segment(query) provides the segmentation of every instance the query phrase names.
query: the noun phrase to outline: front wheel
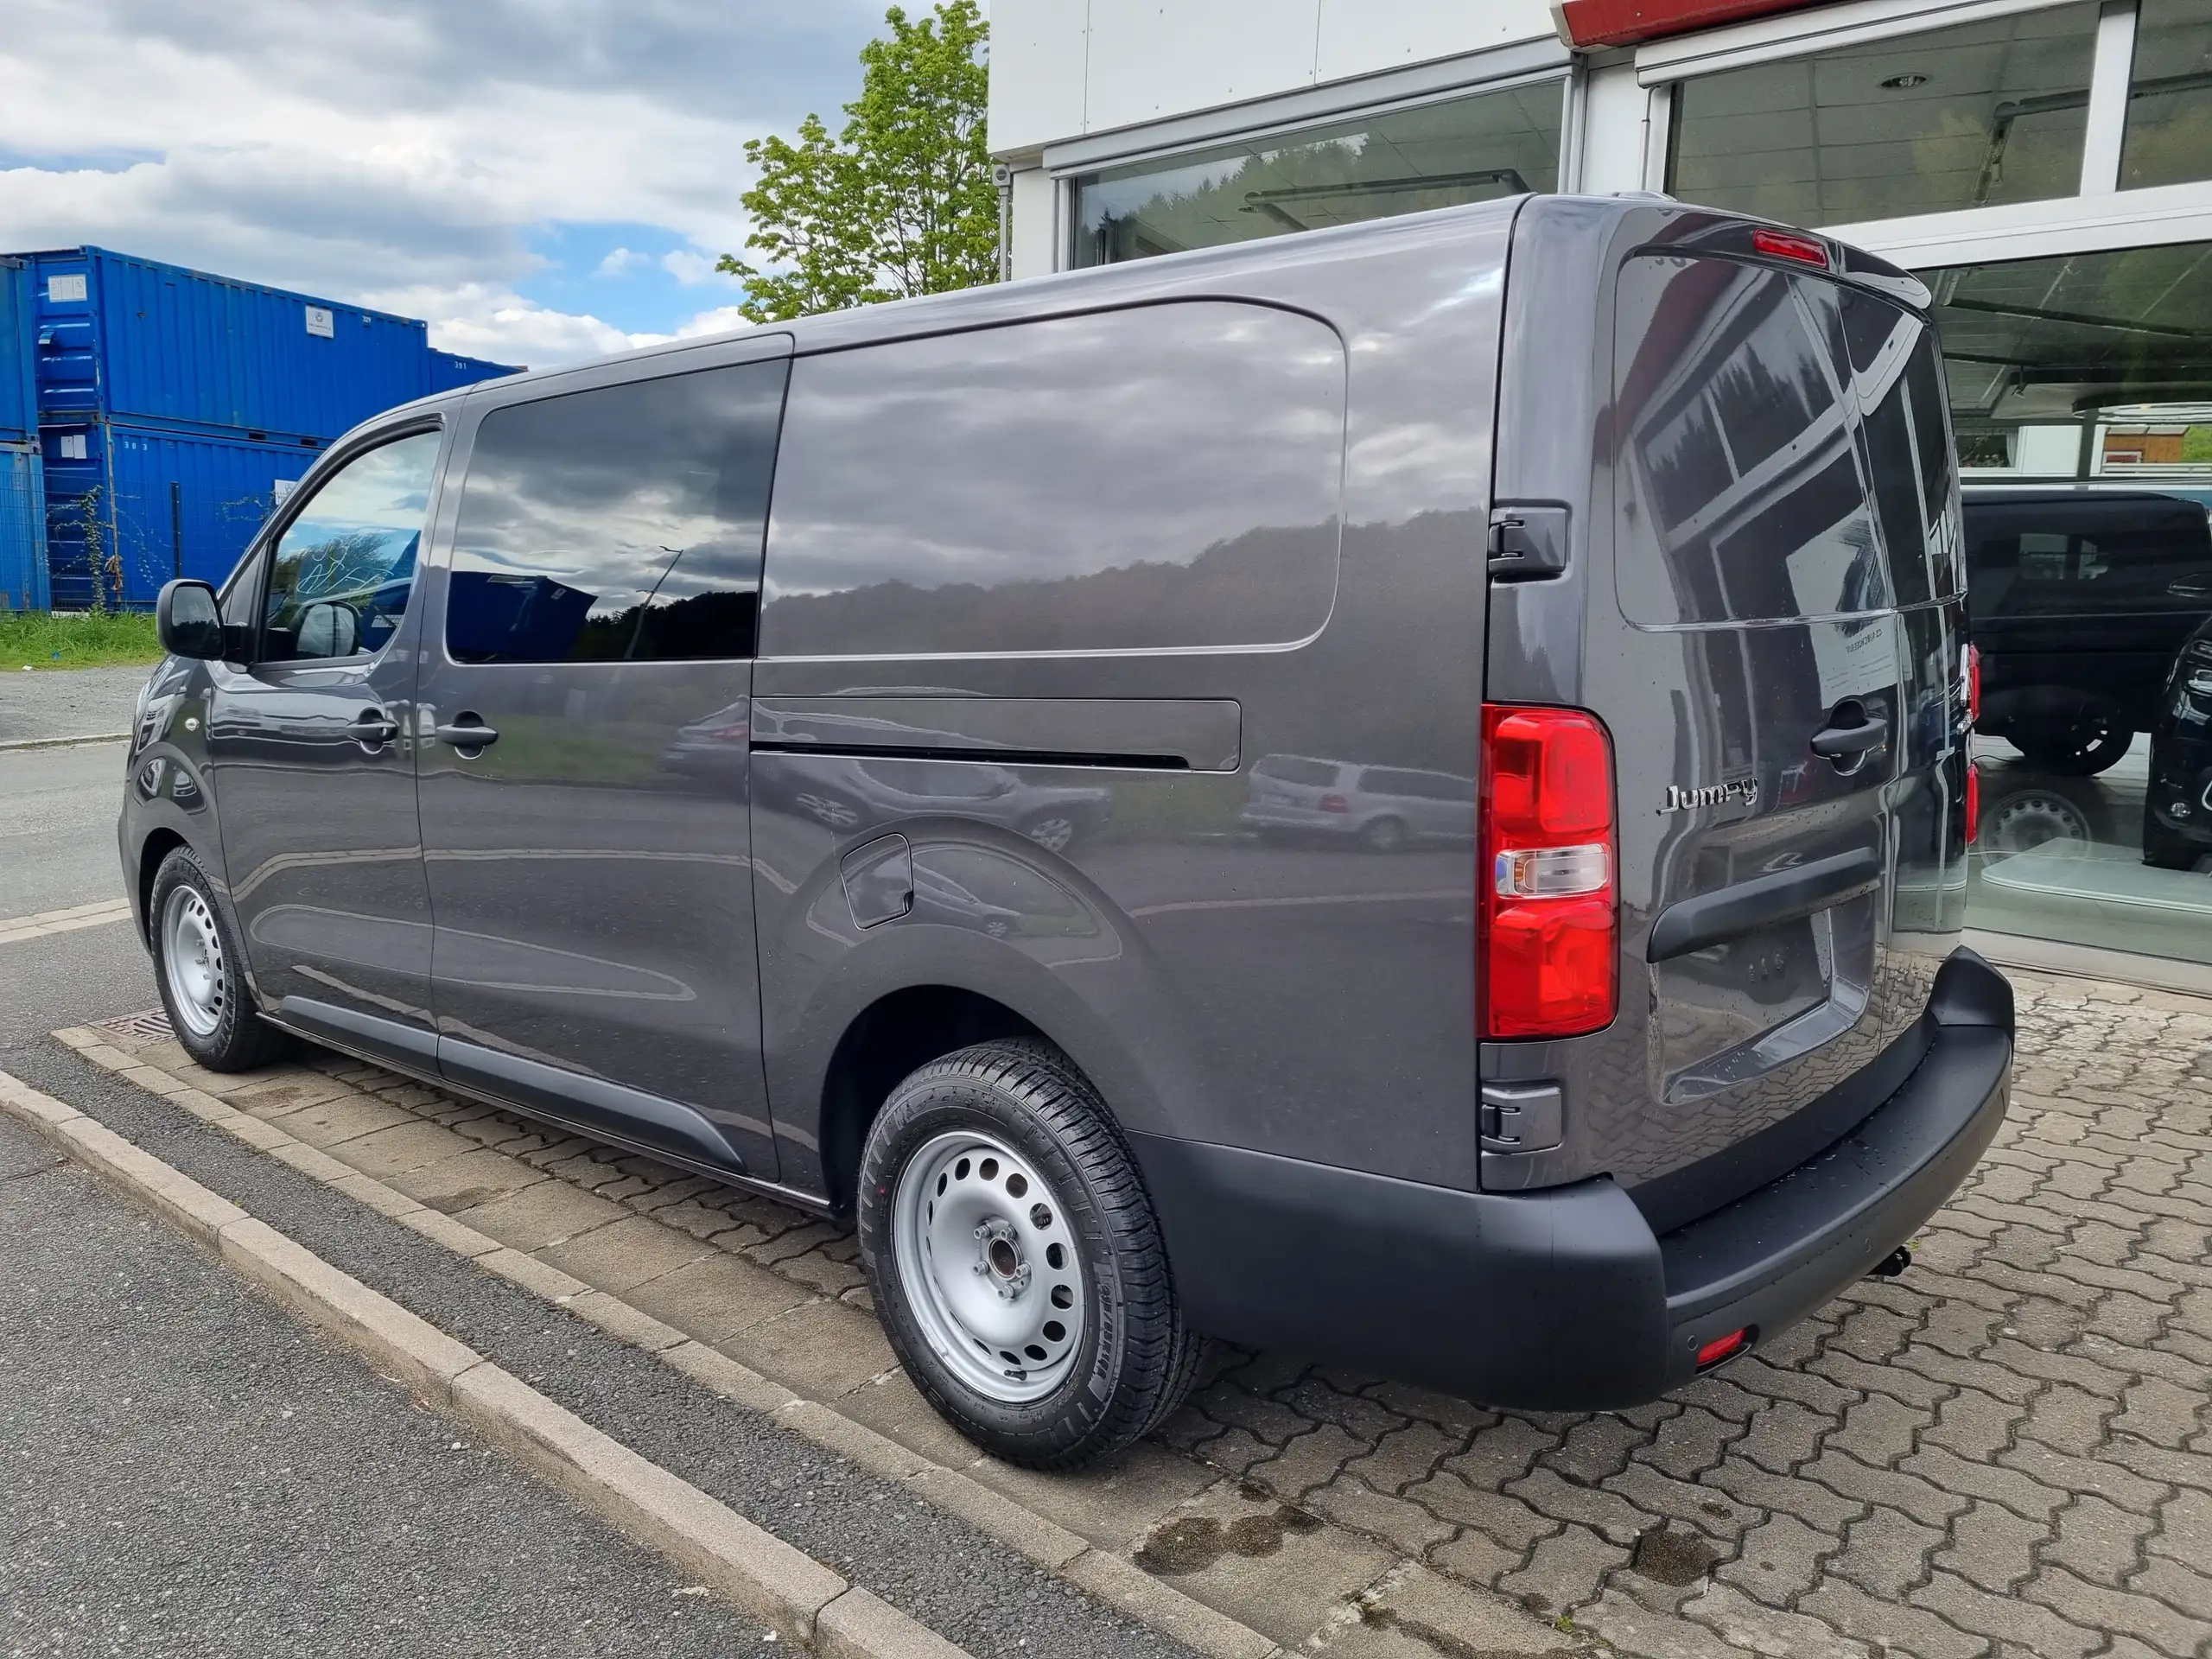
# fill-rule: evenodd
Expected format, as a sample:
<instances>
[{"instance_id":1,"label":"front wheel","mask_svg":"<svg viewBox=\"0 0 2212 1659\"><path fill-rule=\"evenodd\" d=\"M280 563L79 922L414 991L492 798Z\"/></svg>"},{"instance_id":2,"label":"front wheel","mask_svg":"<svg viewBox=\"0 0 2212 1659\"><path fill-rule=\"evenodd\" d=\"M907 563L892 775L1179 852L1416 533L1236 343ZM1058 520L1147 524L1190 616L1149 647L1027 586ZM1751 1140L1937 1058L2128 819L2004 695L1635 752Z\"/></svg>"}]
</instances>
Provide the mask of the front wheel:
<instances>
[{"instance_id":1,"label":"front wheel","mask_svg":"<svg viewBox=\"0 0 2212 1659\"><path fill-rule=\"evenodd\" d=\"M1201 1349L1177 1304L1160 1232L1134 1163L1096 1092L1061 1052L1039 1039L980 1043L922 1067L895 1089L868 1132L859 1174L859 1237L864 1268L890 1340L909 1376L938 1411L971 1440L1005 1460L1039 1469L1068 1469L1093 1461L1134 1441L1173 1410L1188 1390Z\"/></svg>"},{"instance_id":2,"label":"front wheel","mask_svg":"<svg viewBox=\"0 0 2212 1659\"><path fill-rule=\"evenodd\" d=\"M2013 740L2031 763L2044 771L2059 776L2083 777L2099 774L2113 766L2129 752L2135 734L2132 728L2108 713L2085 710L2069 721L2057 723L2020 734Z\"/></svg>"},{"instance_id":3,"label":"front wheel","mask_svg":"<svg viewBox=\"0 0 2212 1659\"><path fill-rule=\"evenodd\" d=\"M212 882L188 848L178 847L160 865L150 892L149 925L157 984L174 1035L197 1063L213 1071L229 1072L251 1070L278 1057L286 1045L286 1036L258 1018L244 973L241 952Z\"/></svg>"}]
</instances>

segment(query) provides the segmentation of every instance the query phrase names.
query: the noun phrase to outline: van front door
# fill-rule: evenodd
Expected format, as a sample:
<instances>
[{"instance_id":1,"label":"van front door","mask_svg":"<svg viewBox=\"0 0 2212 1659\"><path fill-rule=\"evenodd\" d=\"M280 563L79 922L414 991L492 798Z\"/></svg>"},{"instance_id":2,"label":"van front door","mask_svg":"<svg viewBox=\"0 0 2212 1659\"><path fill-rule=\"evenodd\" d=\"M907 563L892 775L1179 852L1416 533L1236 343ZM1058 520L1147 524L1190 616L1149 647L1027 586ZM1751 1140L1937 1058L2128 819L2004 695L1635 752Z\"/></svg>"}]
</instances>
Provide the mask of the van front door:
<instances>
[{"instance_id":1,"label":"van front door","mask_svg":"<svg viewBox=\"0 0 2212 1659\"><path fill-rule=\"evenodd\" d=\"M258 994L285 1021L341 1044L421 1066L433 1060L429 987L431 927L417 817L411 717L419 610L414 578L442 435L435 429L401 434L353 455L320 481L226 596L226 613L255 619L251 666L212 665L207 753L232 899Z\"/></svg>"},{"instance_id":2,"label":"van front door","mask_svg":"<svg viewBox=\"0 0 2212 1659\"><path fill-rule=\"evenodd\" d=\"M448 567L435 577L423 652L421 804L435 931L434 972L441 1068L453 1078L591 1129L703 1165L772 1180L777 1165L764 1100L748 832L749 703L762 537L787 364L779 357L561 394L495 400L474 423Z\"/></svg>"}]
</instances>

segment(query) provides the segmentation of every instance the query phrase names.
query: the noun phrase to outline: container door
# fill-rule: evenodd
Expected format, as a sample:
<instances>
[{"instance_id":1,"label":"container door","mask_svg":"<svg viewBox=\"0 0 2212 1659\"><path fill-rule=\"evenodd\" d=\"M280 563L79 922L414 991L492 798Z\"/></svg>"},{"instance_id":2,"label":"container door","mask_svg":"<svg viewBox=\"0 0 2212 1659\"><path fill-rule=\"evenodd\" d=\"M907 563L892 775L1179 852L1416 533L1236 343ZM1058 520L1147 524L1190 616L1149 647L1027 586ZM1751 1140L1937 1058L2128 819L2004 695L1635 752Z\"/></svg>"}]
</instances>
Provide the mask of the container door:
<instances>
[{"instance_id":1,"label":"container door","mask_svg":"<svg viewBox=\"0 0 2212 1659\"><path fill-rule=\"evenodd\" d=\"M360 453L323 478L225 599L232 619L254 624L257 638L250 668L212 664L207 751L230 891L260 995L287 1020L353 1048L372 1050L419 1066L430 1060L430 922L417 818L412 720L418 606L414 577L442 437L433 429L401 436Z\"/></svg>"},{"instance_id":2,"label":"container door","mask_svg":"<svg viewBox=\"0 0 2212 1659\"><path fill-rule=\"evenodd\" d=\"M1623 998L1648 1018L1643 1086L1607 1114L1605 1166L1629 1184L1664 1176L1776 1126L1863 1068L1910 1027L1925 1004L1925 978L1891 958L1890 909L1900 800L1920 785L1915 723L1947 709L1958 643L1931 590L1955 581L1930 575L1929 526L1956 524L1955 493L1940 475L1928 503L1904 400L1909 370L1934 365L1924 327L1900 310L1825 281L1720 258L1636 257L1623 268L1618 316L1614 524L1618 606L1592 605L1592 702L1611 722L1618 764L1624 933ZM1897 445L1875 415L1895 410Z\"/></svg>"},{"instance_id":3,"label":"container door","mask_svg":"<svg viewBox=\"0 0 2212 1659\"><path fill-rule=\"evenodd\" d=\"M477 425L461 493L451 557L424 642L421 813L436 924L435 978L442 1070L455 1080L694 1161L772 1179L778 1166L764 1103L748 824L749 709L762 537L786 365L781 358L492 407Z\"/></svg>"}]
</instances>

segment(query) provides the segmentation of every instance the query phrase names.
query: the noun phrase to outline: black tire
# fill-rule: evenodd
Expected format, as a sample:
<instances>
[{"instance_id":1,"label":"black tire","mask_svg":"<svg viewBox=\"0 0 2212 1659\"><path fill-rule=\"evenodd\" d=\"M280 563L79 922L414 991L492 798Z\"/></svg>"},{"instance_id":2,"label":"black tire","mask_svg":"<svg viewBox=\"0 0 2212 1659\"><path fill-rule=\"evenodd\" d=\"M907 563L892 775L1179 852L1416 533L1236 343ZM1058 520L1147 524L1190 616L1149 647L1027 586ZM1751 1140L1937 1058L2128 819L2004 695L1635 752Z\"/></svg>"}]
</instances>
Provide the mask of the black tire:
<instances>
[{"instance_id":1,"label":"black tire","mask_svg":"<svg viewBox=\"0 0 2212 1659\"><path fill-rule=\"evenodd\" d=\"M175 1036L197 1064L213 1071L232 1072L252 1070L280 1058L290 1045L288 1035L264 1022L255 1010L251 991L244 974L244 959L232 918L215 886L188 848L179 846L164 857L152 883L147 919L157 987ZM196 896L210 919L221 950L219 965L214 973L219 1006L212 1030L201 1030L180 1003L172 982L165 917L180 891Z\"/></svg>"},{"instance_id":2,"label":"black tire","mask_svg":"<svg viewBox=\"0 0 2212 1659\"><path fill-rule=\"evenodd\" d=\"M2085 715L2070 726L2043 728L2019 735L2013 740L2031 765L2057 776L2084 777L2101 773L2126 755L2135 736L2133 729L2107 715Z\"/></svg>"},{"instance_id":3,"label":"black tire","mask_svg":"<svg viewBox=\"0 0 2212 1659\"><path fill-rule=\"evenodd\" d=\"M923 1066L893 1090L867 1136L858 1178L857 1221L861 1258L880 1319L908 1376L937 1410L965 1436L995 1456L1029 1468L1066 1471L1096 1460L1136 1440L1173 1411L1189 1391L1205 1346L1182 1318L1158 1224L1134 1161L1098 1093L1060 1051L1039 1039L1014 1039L976 1044ZM1089 1298L1068 1371L1049 1395L1019 1404L994 1400L954 1373L933 1349L912 1305L895 1253L894 1197L907 1166L940 1136L964 1132L987 1134L1021 1154L1053 1192L1073 1237Z\"/></svg>"}]
</instances>

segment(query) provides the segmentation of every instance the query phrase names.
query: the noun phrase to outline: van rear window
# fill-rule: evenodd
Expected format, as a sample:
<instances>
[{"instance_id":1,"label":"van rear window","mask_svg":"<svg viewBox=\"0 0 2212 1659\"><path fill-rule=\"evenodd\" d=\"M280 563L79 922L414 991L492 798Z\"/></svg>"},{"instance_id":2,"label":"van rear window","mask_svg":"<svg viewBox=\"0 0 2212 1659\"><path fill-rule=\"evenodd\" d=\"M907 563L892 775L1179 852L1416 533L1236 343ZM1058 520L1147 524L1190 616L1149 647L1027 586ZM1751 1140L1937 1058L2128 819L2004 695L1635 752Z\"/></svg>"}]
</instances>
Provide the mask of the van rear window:
<instances>
[{"instance_id":1,"label":"van rear window","mask_svg":"<svg viewBox=\"0 0 2212 1659\"><path fill-rule=\"evenodd\" d=\"M1334 603L1346 370L1338 336L1313 318L1257 305L1198 301L1049 319L801 358L793 366L768 538L762 650L775 656L905 655L1165 648L1295 642L1319 630Z\"/></svg>"},{"instance_id":2,"label":"van rear window","mask_svg":"<svg viewBox=\"0 0 2212 1659\"><path fill-rule=\"evenodd\" d=\"M1623 267L1617 316L1617 572L1623 613L1645 626L1869 614L1954 594L1960 586L1955 486L1933 334L1917 319L1886 303L1823 281L1714 259L1643 256Z\"/></svg>"}]
</instances>

